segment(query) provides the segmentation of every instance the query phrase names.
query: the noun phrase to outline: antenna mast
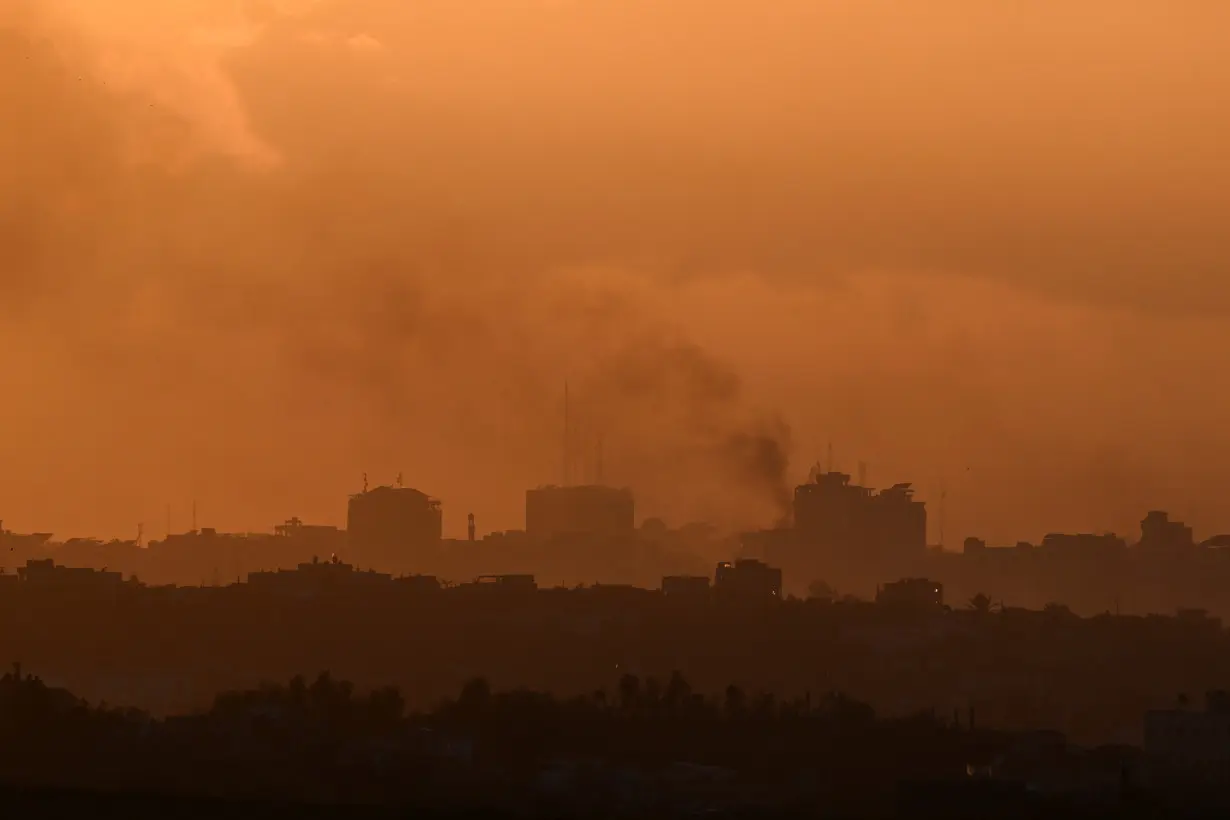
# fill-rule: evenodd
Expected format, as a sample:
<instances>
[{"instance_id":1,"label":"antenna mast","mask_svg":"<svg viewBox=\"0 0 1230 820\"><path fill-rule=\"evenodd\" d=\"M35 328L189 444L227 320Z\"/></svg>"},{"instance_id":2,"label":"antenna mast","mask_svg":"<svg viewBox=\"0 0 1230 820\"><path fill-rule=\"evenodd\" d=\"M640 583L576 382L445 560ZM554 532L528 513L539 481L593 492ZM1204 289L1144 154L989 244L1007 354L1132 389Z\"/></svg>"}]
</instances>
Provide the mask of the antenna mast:
<instances>
[{"instance_id":1,"label":"antenna mast","mask_svg":"<svg viewBox=\"0 0 1230 820\"><path fill-rule=\"evenodd\" d=\"M564 386L564 413L563 442L563 486L567 487L570 483L570 447L571 443L570 436L570 414L569 385L566 378Z\"/></svg>"}]
</instances>

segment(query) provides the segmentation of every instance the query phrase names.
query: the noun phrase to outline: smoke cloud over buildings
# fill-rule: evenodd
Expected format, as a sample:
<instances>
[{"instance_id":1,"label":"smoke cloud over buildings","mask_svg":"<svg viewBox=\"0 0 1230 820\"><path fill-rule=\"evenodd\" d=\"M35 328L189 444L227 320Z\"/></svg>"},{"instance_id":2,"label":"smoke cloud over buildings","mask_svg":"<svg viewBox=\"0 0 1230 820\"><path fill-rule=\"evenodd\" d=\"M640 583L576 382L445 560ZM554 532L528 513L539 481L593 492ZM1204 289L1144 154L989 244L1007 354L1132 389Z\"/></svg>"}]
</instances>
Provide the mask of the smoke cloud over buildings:
<instances>
[{"instance_id":1,"label":"smoke cloud over buildings","mask_svg":"<svg viewBox=\"0 0 1230 820\"><path fill-rule=\"evenodd\" d=\"M1214 376L1230 339L1230 248L1219 215L1227 210L1230 77L1216 40L1230 12L1198 3L1116 5L1114 33L1073 12L1000 10L952 0L919 5L717 2L191 3L0 0L0 123L0 191L0 458L8 526L122 533L196 497L222 527L259 528L291 513L334 520L361 472L406 478L445 500L446 529L460 533L466 509L493 526L518 526L523 487L558 480L564 378L603 443L605 478L635 486L642 511L678 520L705 516L735 526L771 523L826 441L835 441L839 468L869 460L880 481L916 481L925 497L948 489L947 532L1013 539L1049 528L1130 530L1144 509L1163 505L1201 529L1220 529L1213 467L1230 448L1222 423L1230 397Z\"/></svg>"}]
</instances>

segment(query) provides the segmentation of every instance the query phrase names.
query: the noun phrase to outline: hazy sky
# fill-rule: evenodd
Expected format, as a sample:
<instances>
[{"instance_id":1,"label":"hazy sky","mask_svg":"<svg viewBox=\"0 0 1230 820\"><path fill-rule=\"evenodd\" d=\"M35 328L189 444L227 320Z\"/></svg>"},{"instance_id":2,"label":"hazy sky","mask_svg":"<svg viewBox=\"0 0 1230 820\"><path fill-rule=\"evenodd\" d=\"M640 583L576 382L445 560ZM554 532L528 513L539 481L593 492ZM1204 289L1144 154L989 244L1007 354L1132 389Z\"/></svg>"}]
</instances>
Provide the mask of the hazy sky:
<instances>
[{"instance_id":1,"label":"hazy sky","mask_svg":"<svg viewBox=\"0 0 1230 820\"><path fill-rule=\"evenodd\" d=\"M1230 349L1230 69L1222 55L1230 7L1198 1L1021 3L804 0L353 0L288 2L0 0L0 515L10 528L76 534L160 533L168 501L182 529L195 497L205 526L265 529L286 516L341 523L346 492L396 477L444 498L447 530L458 535L472 509L482 530L520 526L524 488L559 479L563 379L571 380L577 413L603 432L606 477L635 486L643 511L677 521L708 515L734 526L771 523L778 492L771 453L737 443L776 441L791 458L786 479L800 481L831 439L839 468L868 461L873 484L914 481L931 500L932 540L939 539L937 492L946 486L945 541L976 533L1005 542L1058 530L1134 530L1147 508L1167 507L1206 534L1228 529L1220 466L1230 454L1222 363Z\"/></svg>"}]
</instances>

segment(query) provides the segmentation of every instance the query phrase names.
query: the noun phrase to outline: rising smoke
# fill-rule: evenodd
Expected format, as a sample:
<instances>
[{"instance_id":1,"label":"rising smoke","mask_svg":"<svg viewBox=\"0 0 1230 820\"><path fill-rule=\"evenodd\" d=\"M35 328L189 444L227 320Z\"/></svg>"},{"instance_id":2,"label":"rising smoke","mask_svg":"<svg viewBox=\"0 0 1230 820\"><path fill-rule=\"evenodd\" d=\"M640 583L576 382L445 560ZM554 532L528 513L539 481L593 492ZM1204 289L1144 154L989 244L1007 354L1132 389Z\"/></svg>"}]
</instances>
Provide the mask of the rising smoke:
<instances>
[{"instance_id":1,"label":"rising smoke","mask_svg":"<svg viewBox=\"0 0 1230 820\"><path fill-rule=\"evenodd\" d=\"M1019 20L952 0L887 13L875 3L644 2L290 3L0 1L0 124L0 181L0 359L4 366L0 490L10 501L9 526L120 532L194 496L226 526L266 528L279 515L338 520L340 501L362 473L406 477L443 497L454 531L471 507L488 526L518 526L522 487L558 479L562 381L567 377L604 431L607 478L636 486L644 513L749 526L779 519L794 479L786 455L807 464L830 437L886 481L915 480L926 494L948 487L948 530L1011 540L1051 528L1131 530L1145 507L1166 505L1203 528L1220 527L1212 463L1230 451L1221 423L1230 399L1211 376L1225 348L1226 277L1227 118L1207 101L1225 98L1230 79L1219 67L1221 11L1111 7L1117 36L1038 10ZM1026 70L1045 51L1051 72Z\"/></svg>"},{"instance_id":2,"label":"rising smoke","mask_svg":"<svg viewBox=\"0 0 1230 820\"><path fill-rule=\"evenodd\" d=\"M9 309L35 321L55 310L68 319L58 337L78 371L139 388L145 400L194 401L163 423L239 447L248 420L234 415L310 415L322 421L321 438L335 438L341 417L363 451L420 449L427 439L450 445L434 458L456 457L482 474L501 462L521 471L554 455L558 384L573 375L601 417L611 480L636 486L644 511L677 519L708 515L731 526L755 524L764 504L778 502L756 465L722 443L750 436L755 419L732 368L685 339L613 280L567 271L474 237L437 191L427 190L414 172L415 159L287 156L254 132L220 59L227 50L250 45L256 31L244 20L207 36L196 28L161 37L168 20L154 17L153 31L121 32L105 14L80 15L71 34L84 36L90 48L65 58L57 46L74 38L42 40L21 29L7 29L2 54L8 69L24 69L16 107L25 123L11 154L36 160L6 187L5 295ZM533 473L484 489L514 496ZM65 17L51 16L36 31L57 32ZM255 383L263 360L272 395ZM65 3L54 8L63 15L80 11Z\"/></svg>"}]
</instances>

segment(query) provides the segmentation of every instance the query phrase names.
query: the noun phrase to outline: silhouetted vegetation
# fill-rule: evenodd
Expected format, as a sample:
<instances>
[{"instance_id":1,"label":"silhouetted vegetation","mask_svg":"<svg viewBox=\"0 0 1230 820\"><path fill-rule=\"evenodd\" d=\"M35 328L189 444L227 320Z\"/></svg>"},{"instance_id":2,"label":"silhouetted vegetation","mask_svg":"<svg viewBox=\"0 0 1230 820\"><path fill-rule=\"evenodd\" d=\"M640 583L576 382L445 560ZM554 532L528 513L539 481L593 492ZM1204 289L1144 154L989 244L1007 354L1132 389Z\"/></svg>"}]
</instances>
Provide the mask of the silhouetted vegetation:
<instances>
[{"instance_id":1,"label":"silhouetted vegetation","mask_svg":"<svg viewBox=\"0 0 1230 820\"><path fill-rule=\"evenodd\" d=\"M427 809L470 808L611 815L756 807L779 812L821 808L853 815L891 815L898 784L956 780L1007 755L1022 736L979 728L928 712L894 720L878 717L870 706L837 691L785 700L731 685L716 699L700 695L679 672L664 681L624 674L613 689L564 699L528 689L496 690L485 678L470 679L456 696L427 711L408 713L399 691L388 687L364 691L327 673L218 695L210 707L193 715L156 720L141 712L93 706L17 670L0 680L0 773L8 785L71 787L251 799L415 806Z\"/></svg>"}]
</instances>

